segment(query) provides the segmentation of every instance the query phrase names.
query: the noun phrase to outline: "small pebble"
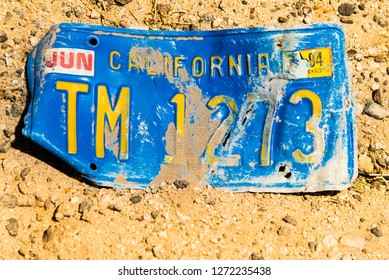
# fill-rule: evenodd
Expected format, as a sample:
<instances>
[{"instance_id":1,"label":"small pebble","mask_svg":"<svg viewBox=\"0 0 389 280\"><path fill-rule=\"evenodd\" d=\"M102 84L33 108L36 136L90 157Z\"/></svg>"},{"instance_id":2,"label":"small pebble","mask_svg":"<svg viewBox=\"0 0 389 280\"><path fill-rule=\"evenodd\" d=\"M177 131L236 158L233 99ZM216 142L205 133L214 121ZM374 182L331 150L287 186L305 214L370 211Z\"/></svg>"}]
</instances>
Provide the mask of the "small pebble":
<instances>
[{"instance_id":1,"label":"small pebble","mask_svg":"<svg viewBox=\"0 0 389 280\"><path fill-rule=\"evenodd\" d=\"M346 16L342 16L341 18L340 16L340 22L342 23L349 24L353 24L354 22L354 20L350 17Z\"/></svg>"},{"instance_id":2,"label":"small pebble","mask_svg":"<svg viewBox=\"0 0 389 280\"><path fill-rule=\"evenodd\" d=\"M375 56L374 59L375 62L380 63L384 61L382 60L384 60L382 56Z\"/></svg>"},{"instance_id":3,"label":"small pebble","mask_svg":"<svg viewBox=\"0 0 389 280\"><path fill-rule=\"evenodd\" d=\"M363 70L363 67L361 63L359 61L356 65L356 69L359 73L360 72Z\"/></svg>"},{"instance_id":4,"label":"small pebble","mask_svg":"<svg viewBox=\"0 0 389 280\"><path fill-rule=\"evenodd\" d=\"M5 137L10 138L11 138L13 134L10 130L4 129L3 132Z\"/></svg>"},{"instance_id":5,"label":"small pebble","mask_svg":"<svg viewBox=\"0 0 389 280\"><path fill-rule=\"evenodd\" d=\"M25 180L27 175L28 175L31 169L28 167L26 168L25 168L22 170L20 175L23 180Z\"/></svg>"},{"instance_id":6,"label":"small pebble","mask_svg":"<svg viewBox=\"0 0 389 280\"><path fill-rule=\"evenodd\" d=\"M20 116L23 112L23 110L20 106L16 104L12 104L10 113L12 117L16 117Z\"/></svg>"},{"instance_id":7,"label":"small pebble","mask_svg":"<svg viewBox=\"0 0 389 280\"><path fill-rule=\"evenodd\" d=\"M341 4L338 8L338 11L340 15L345 16L351 16L351 15L356 13L356 6L348 3L343 3L345 4Z\"/></svg>"},{"instance_id":8,"label":"small pebble","mask_svg":"<svg viewBox=\"0 0 389 280\"><path fill-rule=\"evenodd\" d=\"M199 30L199 27L198 26L194 24L190 24L189 26L189 30L194 31Z\"/></svg>"},{"instance_id":9,"label":"small pebble","mask_svg":"<svg viewBox=\"0 0 389 280\"><path fill-rule=\"evenodd\" d=\"M24 257L27 257L29 253L29 250L27 246L26 245L22 245L22 246L18 251L19 254Z\"/></svg>"},{"instance_id":10,"label":"small pebble","mask_svg":"<svg viewBox=\"0 0 389 280\"><path fill-rule=\"evenodd\" d=\"M44 203L44 209L47 211L53 209L55 205L54 204L51 200L52 199L47 199Z\"/></svg>"},{"instance_id":11,"label":"small pebble","mask_svg":"<svg viewBox=\"0 0 389 280\"><path fill-rule=\"evenodd\" d=\"M99 19L101 17L100 13L96 10L94 8L91 12L90 18L93 19Z\"/></svg>"},{"instance_id":12,"label":"small pebble","mask_svg":"<svg viewBox=\"0 0 389 280\"><path fill-rule=\"evenodd\" d=\"M344 236L340 238L339 243L346 246L355 248L362 249L365 247L365 239L362 237L358 237Z\"/></svg>"},{"instance_id":13,"label":"small pebble","mask_svg":"<svg viewBox=\"0 0 389 280\"><path fill-rule=\"evenodd\" d=\"M84 12L83 8L79 6L77 6L73 8L74 13L77 18L80 18Z\"/></svg>"},{"instance_id":14,"label":"small pebble","mask_svg":"<svg viewBox=\"0 0 389 280\"><path fill-rule=\"evenodd\" d=\"M143 198L139 195L134 195L136 196L132 196L130 199L130 201L134 204L135 204L139 203L142 199Z\"/></svg>"},{"instance_id":15,"label":"small pebble","mask_svg":"<svg viewBox=\"0 0 389 280\"><path fill-rule=\"evenodd\" d=\"M54 219L59 222L65 219L75 216L78 211L78 204L69 202L65 202L65 203L59 205L55 211L54 215Z\"/></svg>"},{"instance_id":16,"label":"small pebble","mask_svg":"<svg viewBox=\"0 0 389 280\"><path fill-rule=\"evenodd\" d=\"M389 111L385 108L378 104L374 102L368 102L365 106L363 110L363 112L372 117L376 119L381 120L386 118L389 117Z\"/></svg>"},{"instance_id":17,"label":"small pebble","mask_svg":"<svg viewBox=\"0 0 389 280\"><path fill-rule=\"evenodd\" d=\"M55 227L54 227L50 225L47 230L44 231L42 237L42 241L45 243L52 241L56 241L54 240L60 241L61 237L63 233L59 228Z\"/></svg>"},{"instance_id":18,"label":"small pebble","mask_svg":"<svg viewBox=\"0 0 389 280\"><path fill-rule=\"evenodd\" d=\"M170 4L157 4L156 7L157 12L161 15L166 15L170 12L172 8Z\"/></svg>"},{"instance_id":19,"label":"small pebble","mask_svg":"<svg viewBox=\"0 0 389 280\"><path fill-rule=\"evenodd\" d=\"M347 51L347 54L349 58L352 58L356 55L357 51L353 49L351 49Z\"/></svg>"},{"instance_id":20,"label":"small pebble","mask_svg":"<svg viewBox=\"0 0 389 280\"><path fill-rule=\"evenodd\" d=\"M88 200L84 200L80 203L79 207L78 212L82 214L89 210L90 210L91 206L92 208L92 203Z\"/></svg>"},{"instance_id":21,"label":"small pebble","mask_svg":"<svg viewBox=\"0 0 389 280\"><path fill-rule=\"evenodd\" d=\"M356 53L358 54L355 54L354 58L358 61L362 61L364 57L365 56L361 53Z\"/></svg>"},{"instance_id":22,"label":"small pebble","mask_svg":"<svg viewBox=\"0 0 389 280\"><path fill-rule=\"evenodd\" d=\"M281 236L287 235L291 234L294 230L294 226L290 224L286 223L288 224L285 224L279 227L278 231L277 229L277 234Z\"/></svg>"},{"instance_id":23,"label":"small pebble","mask_svg":"<svg viewBox=\"0 0 389 280\"><path fill-rule=\"evenodd\" d=\"M333 247L328 251L327 255L328 257L336 259L338 256L339 252L339 248L337 247Z\"/></svg>"},{"instance_id":24,"label":"small pebble","mask_svg":"<svg viewBox=\"0 0 389 280\"><path fill-rule=\"evenodd\" d=\"M211 26L212 28L216 28L220 27L223 21L221 18L216 18L213 22L212 20Z\"/></svg>"},{"instance_id":25,"label":"small pebble","mask_svg":"<svg viewBox=\"0 0 389 280\"><path fill-rule=\"evenodd\" d=\"M18 231L19 227L18 221L14 218L11 218L6 221L8 221L8 225L7 223L6 228L9 234L14 237L18 235Z\"/></svg>"},{"instance_id":26,"label":"small pebble","mask_svg":"<svg viewBox=\"0 0 389 280\"><path fill-rule=\"evenodd\" d=\"M380 89L380 85L377 83L373 83L371 87L372 90L374 91Z\"/></svg>"},{"instance_id":27,"label":"small pebble","mask_svg":"<svg viewBox=\"0 0 389 280\"><path fill-rule=\"evenodd\" d=\"M302 9L303 15L305 16L309 15L312 11L312 8L308 6L304 6Z\"/></svg>"},{"instance_id":28,"label":"small pebble","mask_svg":"<svg viewBox=\"0 0 389 280\"><path fill-rule=\"evenodd\" d=\"M286 216L282 219L282 220L287 223L292 224L294 226L298 225L297 224L297 221L295 219L289 215L288 215Z\"/></svg>"},{"instance_id":29,"label":"small pebble","mask_svg":"<svg viewBox=\"0 0 389 280\"><path fill-rule=\"evenodd\" d=\"M182 189L185 188L189 186L189 182L185 180L177 180L173 183L178 189Z\"/></svg>"},{"instance_id":30,"label":"small pebble","mask_svg":"<svg viewBox=\"0 0 389 280\"><path fill-rule=\"evenodd\" d=\"M315 249L317 245L316 242L308 242L308 245L309 249L314 250Z\"/></svg>"},{"instance_id":31,"label":"small pebble","mask_svg":"<svg viewBox=\"0 0 389 280\"><path fill-rule=\"evenodd\" d=\"M7 153L7 152L11 147L11 142L10 140L6 140L4 143L0 144L0 153Z\"/></svg>"},{"instance_id":32,"label":"small pebble","mask_svg":"<svg viewBox=\"0 0 389 280\"><path fill-rule=\"evenodd\" d=\"M3 31L1 31L0 34L0 43L2 43L8 40L8 38L7 34Z\"/></svg>"},{"instance_id":33,"label":"small pebble","mask_svg":"<svg viewBox=\"0 0 389 280\"><path fill-rule=\"evenodd\" d=\"M203 14L201 17L201 19L207 22L210 22L212 20L212 16L211 16L208 14Z\"/></svg>"},{"instance_id":34,"label":"small pebble","mask_svg":"<svg viewBox=\"0 0 389 280\"><path fill-rule=\"evenodd\" d=\"M324 246L324 247L328 248L332 248L338 245L338 241L336 239L333 235L328 235L324 237L322 241Z\"/></svg>"},{"instance_id":35,"label":"small pebble","mask_svg":"<svg viewBox=\"0 0 389 280\"><path fill-rule=\"evenodd\" d=\"M164 252L165 251L163 246L160 244L155 245L152 249L152 252L155 257L159 259L163 258Z\"/></svg>"},{"instance_id":36,"label":"small pebble","mask_svg":"<svg viewBox=\"0 0 389 280\"><path fill-rule=\"evenodd\" d=\"M116 204L112 204L108 206L108 210L109 209L113 211L120 212L124 209L124 206L123 205L119 203L114 203Z\"/></svg>"},{"instance_id":37,"label":"small pebble","mask_svg":"<svg viewBox=\"0 0 389 280\"><path fill-rule=\"evenodd\" d=\"M377 237L381 237L382 235L382 233L379 228L375 227L371 229L370 232Z\"/></svg>"},{"instance_id":38,"label":"small pebble","mask_svg":"<svg viewBox=\"0 0 389 280\"><path fill-rule=\"evenodd\" d=\"M374 165L370 157L366 154L361 154L358 159L358 167L359 171L363 172L368 173L368 174L373 172L374 170Z\"/></svg>"},{"instance_id":39,"label":"small pebble","mask_svg":"<svg viewBox=\"0 0 389 280\"><path fill-rule=\"evenodd\" d=\"M385 100L384 95L380 88L379 88L375 90L373 90L372 96L374 101L380 105L382 106L386 106L387 101Z\"/></svg>"},{"instance_id":40,"label":"small pebble","mask_svg":"<svg viewBox=\"0 0 389 280\"><path fill-rule=\"evenodd\" d=\"M388 26L388 21L376 15L374 15L373 20L373 21L377 23L380 27L385 28Z\"/></svg>"},{"instance_id":41,"label":"small pebble","mask_svg":"<svg viewBox=\"0 0 389 280\"><path fill-rule=\"evenodd\" d=\"M154 220L159 216L159 212L157 211L153 211L151 212L151 216Z\"/></svg>"},{"instance_id":42,"label":"small pebble","mask_svg":"<svg viewBox=\"0 0 389 280\"><path fill-rule=\"evenodd\" d=\"M253 253L250 255L250 259L253 260L265 260L265 258L261 255L255 254L257 253Z\"/></svg>"},{"instance_id":43,"label":"small pebble","mask_svg":"<svg viewBox=\"0 0 389 280\"><path fill-rule=\"evenodd\" d=\"M4 207L9 208L15 208L17 205L18 200L17 196L9 194L4 194L1 200L4 206Z\"/></svg>"}]
</instances>

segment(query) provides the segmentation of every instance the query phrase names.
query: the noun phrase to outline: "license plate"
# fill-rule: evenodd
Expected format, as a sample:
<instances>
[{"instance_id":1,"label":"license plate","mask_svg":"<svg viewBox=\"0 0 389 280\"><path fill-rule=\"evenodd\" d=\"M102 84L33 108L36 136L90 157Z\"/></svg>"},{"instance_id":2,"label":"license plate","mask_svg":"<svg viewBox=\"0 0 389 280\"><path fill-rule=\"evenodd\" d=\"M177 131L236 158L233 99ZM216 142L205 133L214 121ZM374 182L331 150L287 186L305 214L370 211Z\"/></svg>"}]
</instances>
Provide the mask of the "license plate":
<instances>
[{"instance_id":1,"label":"license plate","mask_svg":"<svg viewBox=\"0 0 389 280\"><path fill-rule=\"evenodd\" d=\"M356 143L354 97L350 92L345 46L345 38L342 28L335 24L320 24L286 28L258 28L187 32L134 30L75 24L61 24L53 27L30 54L27 67L31 100L25 120L23 134L48 150L77 170L86 178L97 185L127 188L144 188L164 181L185 180L189 182L199 182L230 191L277 192L309 192L346 189L356 177Z\"/></svg>"}]
</instances>

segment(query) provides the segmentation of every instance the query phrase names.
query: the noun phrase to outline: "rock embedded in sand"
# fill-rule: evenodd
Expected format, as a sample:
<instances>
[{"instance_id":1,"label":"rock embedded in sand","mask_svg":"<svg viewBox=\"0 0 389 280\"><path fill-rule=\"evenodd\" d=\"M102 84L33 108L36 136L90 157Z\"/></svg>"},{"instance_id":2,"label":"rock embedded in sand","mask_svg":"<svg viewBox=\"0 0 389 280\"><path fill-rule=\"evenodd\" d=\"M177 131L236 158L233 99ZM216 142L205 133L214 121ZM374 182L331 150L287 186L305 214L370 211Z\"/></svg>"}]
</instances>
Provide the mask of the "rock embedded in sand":
<instances>
[{"instance_id":1,"label":"rock embedded in sand","mask_svg":"<svg viewBox=\"0 0 389 280\"><path fill-rule=\"evenodd\" d=\"M347 3L343 3L338 7L338 11L340 15L345 16L350 16L356 13L356 6L352 4Z\"/></svg>"}]
</instances>

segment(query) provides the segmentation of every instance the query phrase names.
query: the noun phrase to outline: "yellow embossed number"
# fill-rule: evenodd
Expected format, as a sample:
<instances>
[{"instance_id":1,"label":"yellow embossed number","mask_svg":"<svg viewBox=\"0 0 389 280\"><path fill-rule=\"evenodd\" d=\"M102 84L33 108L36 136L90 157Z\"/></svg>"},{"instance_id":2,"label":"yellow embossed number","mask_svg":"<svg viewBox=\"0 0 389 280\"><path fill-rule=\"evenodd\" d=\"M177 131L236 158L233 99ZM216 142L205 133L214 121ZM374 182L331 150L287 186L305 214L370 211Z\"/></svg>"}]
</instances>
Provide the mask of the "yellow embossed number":
<instances>
[{"instance_id":1,"label":"yellow embossed number","mask_svg":"<svg viewBox=\"0 0 389 280\"><path fill-rule=\"evenodd\" d=\"M181 93L177 93L171 100L171 102L176 104L176 128L178 135L183 136L184 134L185 114L185 95Z\"/></svg>"},{"instance_id":2,"label":"yellow embossed number","mask_svg":"<svg viewBox=\"0 0 389 280\"><path fill-rule=\"evenodd\" d=\"M298 162L303 163L307 163L312 164L319 163L322 158L324 154L325 148L325 144L324 133L323 129L319 128L319 124L321 120L322 116L322 104L321 100L319 96L313 92L309 90L299 90L292 95L289 101L294 104L296 104L305 98L310 100L312 105L312 115L310 119L306 123L306 131L312 133L314 137L313 141L314 151L309 154L305 154L299 149L292 153L294 159Z\"/></svg>"},{"instance_id":3,"label":"yellow embossed number","mask_svg":"<svg viewBox=\"0 0 389 280\"><path fill-rule=\"evenodd\" d=\"M230 155L227 157L219 157L215 156L215 151L217 147L221 144L225 147L227 141L230 136L231 130L230 126L232 125L236 117L237 113L237 107L235 101L229 97L224 95L220 95L214 97L208 101L207 106L211 109L215 109L222 104L225 104L229 109L229 113L227 117L221 122L216 130L209 140L206 147L205 154L203 158L208 164L212 164L217 163L224 166L239 166L240 156L238 155Z\"/></svg>"},{"instance_id":4,"label":"yellow embossed number","mask_svg":"<svg viewBox=\"0 0 389 280\"><path fill-rule=\"evenodd\" d=\"M177 135L176 137L175 150L174 155L169 154L165 155L164 159L165 163L172 163L174 158L177 163L183 163L185 156L184 145L184 141L183 137L185 133L185 116L186 98L184 94L178 92L170 101L175 104L176 110L176 114L175 123Z\"/></svg>"}]
</instances>

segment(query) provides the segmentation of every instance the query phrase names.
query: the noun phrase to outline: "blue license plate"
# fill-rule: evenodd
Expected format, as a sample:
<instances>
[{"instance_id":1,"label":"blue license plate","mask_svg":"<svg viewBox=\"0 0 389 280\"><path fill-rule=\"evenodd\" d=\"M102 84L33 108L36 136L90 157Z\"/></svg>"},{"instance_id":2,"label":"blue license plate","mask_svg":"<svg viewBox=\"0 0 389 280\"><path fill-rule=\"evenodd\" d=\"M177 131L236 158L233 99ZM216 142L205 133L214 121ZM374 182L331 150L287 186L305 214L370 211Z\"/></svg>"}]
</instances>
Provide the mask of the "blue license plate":
<instances>
[{"instance_id":1,"label":"blue license plate","mask_svg":"<svg viewBox=\"0 0 389 280\"><path fill-rule=\"evenodd\" d=\"M77 24L61 24L53 27L30 54L27 67L31 100L25 120L23 134L66 162L96 185L130 188L143 188L165 181L183 180L205 183L218 188L232 191L275 192L310 192L348 188L356 175L356 139L354 97L350 90L343 29L337 24L318 24L295 28L259 28L188 32L133 30Z\"/></svg>"}]
</instances>

